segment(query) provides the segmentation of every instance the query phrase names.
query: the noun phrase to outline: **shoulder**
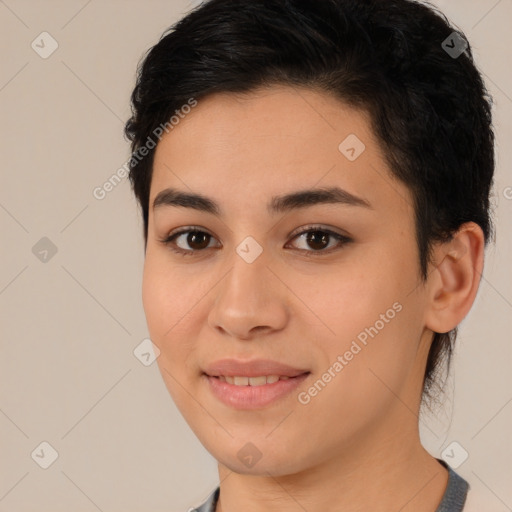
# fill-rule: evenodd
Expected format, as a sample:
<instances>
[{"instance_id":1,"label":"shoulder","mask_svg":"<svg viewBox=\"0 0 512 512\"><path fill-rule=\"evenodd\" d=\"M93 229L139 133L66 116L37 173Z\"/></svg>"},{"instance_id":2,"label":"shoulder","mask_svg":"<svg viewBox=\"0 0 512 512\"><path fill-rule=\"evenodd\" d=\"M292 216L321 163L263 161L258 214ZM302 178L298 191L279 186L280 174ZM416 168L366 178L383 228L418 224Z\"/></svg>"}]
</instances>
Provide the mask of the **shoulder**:
<instances>
[{"instance_id":1,"label":"shoulder","mask_svg":"<svg viewBox=\"0 0 512 512\"><path fill-rule=\"evenodd\" d=\"M468 479L467 481L442 460L438 459L449 471L449 480L447 489L441 505L437 512L441 512L455 510L465 512L502 512L508 508L480 479Z\"/></svg>"},{"instance_id":2,"label":"shoulder","mask_svg":"<svg viewBox=\"0 0 512 512\"><path fill-rule=\"evenodd\" d=\"M471 483L464 507L462 512L502 512L508 508L505 505L489 491L485 492L485 491L475 486Z\"/></svg>"},{"instance_id":3,"label":"shoulder","mask_svg":"<svg viewBox=\"0 0 512 512\"><path fill-rule=\"evenodd\" d=\"M219 497L220 487L218 487L208 496L207 500L197 507L195 508L191 508L186 512L215 512L217 502Z\"/></svg>"}]
</instances>

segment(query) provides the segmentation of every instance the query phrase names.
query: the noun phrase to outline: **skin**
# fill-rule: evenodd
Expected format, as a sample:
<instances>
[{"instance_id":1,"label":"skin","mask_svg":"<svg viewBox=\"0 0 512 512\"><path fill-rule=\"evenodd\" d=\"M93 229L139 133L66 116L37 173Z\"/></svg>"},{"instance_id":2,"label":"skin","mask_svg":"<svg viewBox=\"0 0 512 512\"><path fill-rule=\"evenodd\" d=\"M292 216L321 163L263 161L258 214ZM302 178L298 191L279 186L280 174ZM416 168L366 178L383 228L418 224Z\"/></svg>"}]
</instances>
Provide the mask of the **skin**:
<instances>
[{"instance_id":1,"label":"skin","mask_svg":"<svg viewBox=\"0 0 512 512\"><path fill-rule=\"evenodd\" d=\"M418 418L424 370L433 331L447 332L460 323L470 309L476 295L483 264L483 232L474 222L463 225L450 243L435 245L427 282L422 284L415 235L412 195L406 186L392 177L366 115L322 92L276 85L244 95L218 94L207 97L157 145L150 195L149 225L143 282L143 302L151 339L161 351L157 363L173 400L202 444L218 461L221 492L217 511L372 511L434 512L442 499L449 474L420 444ZM205 365L223 357L273 359L312 372L297 391L261 409L244 412L222 404L210 391L201 371ZM371 208L325 203L272 216L265 207L272 196L310 188L338 186L370 202ZM350 347L353 340L397 302L403 307L325 387L305 405L297 401L298 392L308 390ZM217 201L225 214L222 218L184 207L151 207L156 194L168 187L203 194ZM350 237L352 242L340 245L330 236L327 250L291 235L308 229L313 224ZM185 234L174 242L195 255L182 257L160 241L172 232L191 225L199 227L212 237L191 245ZM337 147L350 134L355 134L367 146L355 161L349 161ZM250 264L238 255L235 248L249 235L264 249L260 256ZM236 453L250 441L263 455L253 467L246 466Z\"/></svg>"}]
</instances>

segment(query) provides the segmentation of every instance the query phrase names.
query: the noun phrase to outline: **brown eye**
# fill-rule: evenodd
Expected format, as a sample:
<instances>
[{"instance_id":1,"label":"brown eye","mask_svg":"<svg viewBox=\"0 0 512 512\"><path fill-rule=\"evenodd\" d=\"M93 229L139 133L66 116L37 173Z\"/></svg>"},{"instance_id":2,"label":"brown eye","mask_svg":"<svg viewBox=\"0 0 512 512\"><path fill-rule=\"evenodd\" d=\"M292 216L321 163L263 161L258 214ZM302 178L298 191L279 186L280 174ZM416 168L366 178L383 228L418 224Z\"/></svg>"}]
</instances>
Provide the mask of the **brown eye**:
<instances>
[{"instance_id":1,"label":"brown eye","mask_svg":"<svg viewBox=\"0 0 512 512\"><path fill-rule=\"evenodd\" d=\"M182 255L186 256L195 254L209 248L209 243L213 237L208 233L202 230L188 228L175 233L163 240L161 240L162 243L169 246L173 251Z\"/></svg>"},{"instance_id":2,"label":"brown eye","mask_svg":"<svg viewBox=\"0 0 512 512\"><path fill-rule=\"evenodd\" d=\"M327 229L324 229L318 226L313 226L301 232L294 237L294 240L302 237L307 247L300 250L308 255L313 256L332 253L331 252L352 241L349 237L339 234ZM326 250L332 238L336 242L333 247Z\"/></svg>"},{"instance_id":3,"label":"brown eye","mask_svg":"<svg viewBox=\"0 0 512 512\"><path fill-rule=\"evenodd\" d=\"M188 246L194 249L199 250L206 248L211 237L210 235L204 232L198 231L190 231L186 238L186 242Z\"/></svg>"},{"instance_id":4,"label":"brown eye","mask_svg":"<svg viewBox=\"0 0 512 512\"><path fill-rule=\"evenodd\" d=\"M323 249L328 245L331 235L327 233L319 231L313 231L308 233L306 237L306 243L311 247L317 249Z\"/></svg>"},{"instance_id":5,"label":"brown eye","mask_svg":"<svg viewBox=\"0 0 512 512\"><path fill-rule=\"evenodd\" d=\"M320 226L313 226L293 236L292 240L303 238L306 248L299 248L300 252L308 256L321 256L332 252L339 249L343 246L352 241L352 239L348 237L332 231L328 229L324 229ZM172 251L183 256L189 256L196 255L215 246L210 246L210 243L214 237L203 230L189 227L172 234L164 240L160 240L163 244L169 246ZM331 240L335 242L332 247L329 247Z\"/></svg>"}]
</instances>

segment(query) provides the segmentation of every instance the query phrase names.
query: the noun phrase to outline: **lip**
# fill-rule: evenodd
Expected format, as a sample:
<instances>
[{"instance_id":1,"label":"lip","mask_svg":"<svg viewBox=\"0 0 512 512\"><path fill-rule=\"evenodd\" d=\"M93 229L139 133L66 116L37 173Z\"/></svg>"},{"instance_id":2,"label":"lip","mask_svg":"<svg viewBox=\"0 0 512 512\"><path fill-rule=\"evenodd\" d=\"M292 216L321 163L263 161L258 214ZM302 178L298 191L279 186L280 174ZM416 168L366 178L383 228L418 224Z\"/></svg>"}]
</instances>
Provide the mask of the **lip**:
<instances>
[{"instance_id":1,"label":"lip","mask_svg":"<svg viewBox=\"0 0 512 512\"><path fill-rule=\"evenodd\" d=\"M291 366L283 363L267 359L239 360L230 358L226 358L214 362L206 366L202 376L207 382L209 390L219 401L230 407L247 410L261 409L278 400L288 395L304 381L311 374L310 370ZM231 376L256 377L274 375L288 378L284 380L258 386L239 386L220 380L218 376Z\"/></svg>"},{"instance_id":2,"label":"lip","mask_svg":"<svg viewBox=\"0 0 512 512\"><path fill-rule=\"evenodd\" d=\"M234 376L255 377L265 375L274 375L291 377L296 377L305 373L309 373L309 370L302 368L297 368L275 361L267 359L256 359L247 361L232 359L220 359L206 366L203 370L206 375L211 377L226 376ZM268 384L261 387L273 385L274 384Z\"/></svg>"},{"instance_id":3,"label":"lip","mask_svg":"<svg viewBox=\"0 0 512 512\"><path fill-rule=\"evenodd\" d=\"M256 386L239 386L225 382L214 376L203 374L202 378L206 379L210 391L219 401L228 406L237 409L248 410L261 409L280 399L283 399L299 386L311 373L307 372L300 375L291 377L285 380L279 380L273 383ZM246 366L245 371L249 371ZM287 371L290 371L289 366Z\"/></svg>"}]
</instances>

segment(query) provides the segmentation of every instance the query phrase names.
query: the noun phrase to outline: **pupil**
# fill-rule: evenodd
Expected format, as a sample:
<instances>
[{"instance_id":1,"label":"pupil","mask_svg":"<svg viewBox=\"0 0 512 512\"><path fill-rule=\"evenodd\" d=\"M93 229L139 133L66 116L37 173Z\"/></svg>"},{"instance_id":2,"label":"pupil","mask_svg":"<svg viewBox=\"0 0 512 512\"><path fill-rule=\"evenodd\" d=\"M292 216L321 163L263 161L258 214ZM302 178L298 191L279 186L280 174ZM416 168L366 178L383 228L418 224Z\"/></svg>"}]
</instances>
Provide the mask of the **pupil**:
<instances>
[{"instance_id":1,"label":"pupil","mask_svg":"<svg viewBox=\"0 0 512 512\"><path fill-rule=\"evenodd\" d=\"M314 231L309 234L307 238L307 241L310 245L312 242L313 246L319 241L318 239L322 240L321 241L320 245L322 245L318 248L322 248L328 245L327 240L327 239L329 235L320 231ZM322 234L318 237L317 236L318 234Z\"/></svg>"},{"instance_id":2,"label":"pupil","mask_svg":"<svg viewBox=\"0 0 512 512\"><path fill-rule=\"evenodd\" d=\"M191 247L194 243L198 243L196 238L201 238L206 239L202 241L204 242L206 240L206 243L201 244L200 242L199 245L202 246L207 247L208 245L207 237L210 236L206 233L203 233L195 231L189 234L188 238L188 242Z\"/></svg>"}]
</instances>

